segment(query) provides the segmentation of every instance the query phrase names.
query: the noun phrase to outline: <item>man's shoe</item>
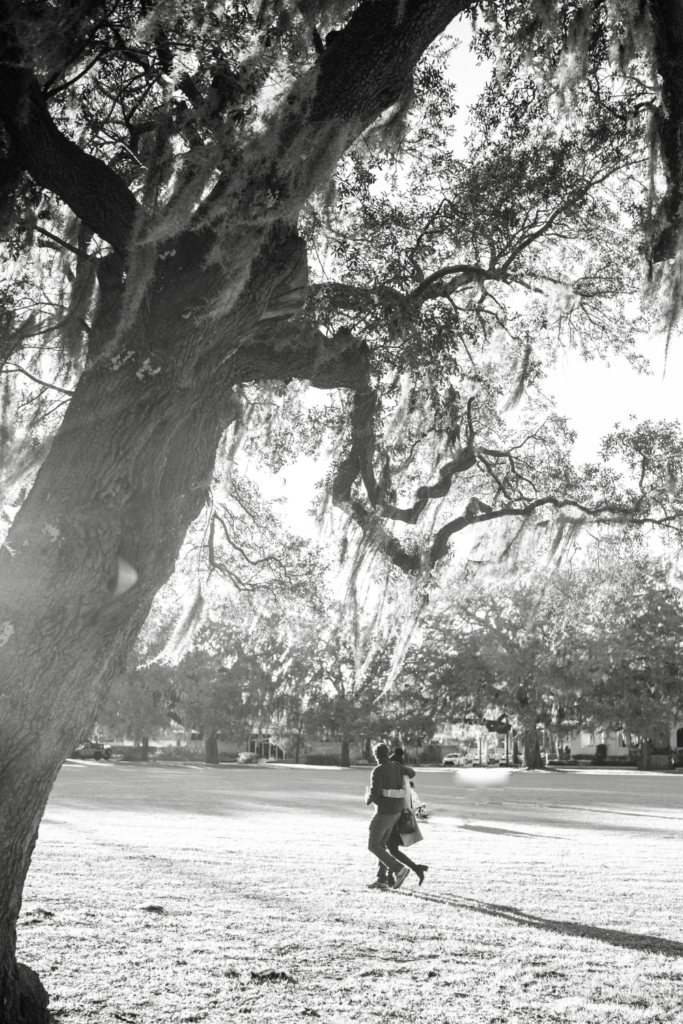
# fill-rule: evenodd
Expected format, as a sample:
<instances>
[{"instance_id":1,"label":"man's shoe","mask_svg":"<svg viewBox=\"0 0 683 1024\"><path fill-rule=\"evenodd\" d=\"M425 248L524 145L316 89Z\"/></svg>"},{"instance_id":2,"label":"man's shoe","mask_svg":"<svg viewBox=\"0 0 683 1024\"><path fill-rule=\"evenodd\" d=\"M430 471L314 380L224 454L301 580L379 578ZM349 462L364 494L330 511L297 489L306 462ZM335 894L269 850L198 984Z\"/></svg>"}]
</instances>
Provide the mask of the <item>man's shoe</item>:
<instances>
[{"instance_id":1,"label":"man's shoe","mask_svg":"<svg viewBox=\"0 0 683 1024\"><path fill-rule=\"evenodd\" d=\"M419 879L419 885L421 886L425 878L425 874L428 869L428 865L417 864L415 868L416 873Z\"/></svg>"},{"instance_id":2,"label":"man's shoe","mask_svg":"<svg viewBox=\"0 0 683 1024\"><path fill-rule=\"evenodd\" d=\"M389 886L386 881L377 880L367 886L368 889L372 889L389 890Z\"/></svg>"},{"instance_id":3,"label":"man's shoe","mask_svg":"<svg viewBox=\"0 0 683 1024\"><path fill-rule=\"evenodd\" d=\"M403 867L396 873L394 882L393 889L398 889L402 884L405 879L408 875L410 870L408 867Z\"/></svg>"},{"instance_id":4,"label":"man's shoe","mask_svg":"<svg viewBox=\"0 0 683 1024\"><path fill-rule=\"evenodd\" d=\"M387 880L389 887L389 888L393 888L395 879L393 874L391 872L388 876Z\"/></svg>"}]
</instances>

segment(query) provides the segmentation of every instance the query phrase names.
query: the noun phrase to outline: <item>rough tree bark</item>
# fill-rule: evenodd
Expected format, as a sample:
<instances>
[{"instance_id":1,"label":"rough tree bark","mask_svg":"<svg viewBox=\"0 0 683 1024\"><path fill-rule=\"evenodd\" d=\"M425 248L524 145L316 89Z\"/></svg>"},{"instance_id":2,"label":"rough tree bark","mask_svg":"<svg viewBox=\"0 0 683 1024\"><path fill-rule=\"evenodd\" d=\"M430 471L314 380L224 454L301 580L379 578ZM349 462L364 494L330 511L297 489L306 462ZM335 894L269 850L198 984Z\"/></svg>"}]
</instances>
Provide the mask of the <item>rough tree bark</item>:
<instances>
[{"instance_id":1,"label":"rough tree bark","mask_svg":"<svg viewBox=\"0 0 683 1024\"><path fill-rule=\"evenodd\" d=\"M653 242L652 259L656 262L675 257L679 248L682 224L680 208L683 195L683 48L683 8L678 0L649 0L648 7L654 32L656 65L661 79L661 105L655 109L655 121L667 184L667 191L660 209Z\"/></svg>"},{"instance_id":2,"label":"rough tree bark","mask_svg":"<svg viewBox=\"0 0 683 1024\"><path fill-rule=\"evenodd\" d=\"M0 116L13 148L13 160L39 184L70 206L85 225L113 247L114 254L101 262L99 314L91 336L91 360L80 380L53 445L0 553L0 1024L48 1024L47 997L34 973L15 962L16 927L24 881L49 792L66 754L91 727L110 680L120 671L157 592L171 575L184 535L207 499L219 440L239 411L233 388L247 381L300 378L322 387L357 387L360 354L346 341L302 331L290 340L284 322L300 307L306 284L305 253L292 228L303 201L324 181L349 143L401 95L421 54L454 17L471 5L463 0L365 0L271 126L273 164L254 166L247 195L235 198L234 236L218 238L212 229L195 225L174 241L172 255L130 245L143 214L117 174L64 136L51 119L37 82L8 31L0 37ZM155 269L144 297L123 323L118 321L125 287L151 259ZM255 195L267 188L281 196L267 223L249 213ZM217 242L241 268L229 291L221 265L208 259ZM2 22L12 22L5 5L0 4Z\"/></svg>"},{"instance_id":3,"label":"rough tree bark","mask_svg":"<svg viewBox=\"0 0 683 1024\"><path fill-rule=\"evenodd\" d=\"M348 739L342 739L341 744L341 754L340 761L341 767L350 767L350 744Z\"/></svg>"}]
</instances>

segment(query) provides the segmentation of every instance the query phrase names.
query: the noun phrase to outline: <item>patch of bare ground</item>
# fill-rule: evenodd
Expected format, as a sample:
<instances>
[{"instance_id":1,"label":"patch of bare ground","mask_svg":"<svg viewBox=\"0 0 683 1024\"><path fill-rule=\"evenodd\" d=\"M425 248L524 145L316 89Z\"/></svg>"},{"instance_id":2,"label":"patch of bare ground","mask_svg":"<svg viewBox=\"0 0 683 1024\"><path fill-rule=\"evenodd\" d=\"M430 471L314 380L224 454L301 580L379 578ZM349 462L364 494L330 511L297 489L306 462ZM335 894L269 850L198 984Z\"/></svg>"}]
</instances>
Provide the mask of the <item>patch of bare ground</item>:
<instances>
[{"instance_id":1,"label":"patch of bare ground","mask_svg":"<svg viewBox=\"0 0 683 1024\"><path fill-rule=\"evenodd\" d=\"M408 1022L475 1024L546 1022L658 1022L680 1020L683 943L679 937L683 903L679 880L683 809L683 778L522 773L502 789L456 787L453 772L423 772L417 783L432 812L417 859L431 865L423 888L412 875L397 893L367 890L375 869L365 847L368 813L362 798L367 772L268 768L218 769L66 764L55 786L31 869L19 929L19 956L39 972L50 991L57 1021L153 1024L204 1021L210 1024L253 1020L263 1024L316 1018L329 1024Z\"/></svg>"}]
</instances>

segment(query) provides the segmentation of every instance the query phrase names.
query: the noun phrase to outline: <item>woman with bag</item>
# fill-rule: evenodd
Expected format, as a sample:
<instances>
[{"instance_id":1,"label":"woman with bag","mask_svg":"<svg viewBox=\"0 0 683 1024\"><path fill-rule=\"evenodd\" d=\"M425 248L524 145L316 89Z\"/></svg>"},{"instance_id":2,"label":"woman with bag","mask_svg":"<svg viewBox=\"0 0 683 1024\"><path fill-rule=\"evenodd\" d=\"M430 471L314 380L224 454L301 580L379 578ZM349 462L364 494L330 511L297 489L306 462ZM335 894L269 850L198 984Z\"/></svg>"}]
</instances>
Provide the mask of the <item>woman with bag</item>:
<instances>
[{"instance_id":1,"label":"woman with bag","mask_svg":"<svg viewBox=\"0 0 683 1024\"><path fill-rule=\"evenodd\" d=\"M407 847L421 841L423 837L412 810L412 797L411 788L413 784L408 778L404 776L405 802L405 807L400 819L396 824L387 843L387 848L394 858L402 863L414 872L418 877L420 887L425 879L425 874L428 869L427 865L414 863L407 855L400 850L400 846ZM401 879L396 885L395 876L380 862L377 879L380 884L385 883L391 888L398 888L404 879ZM404 750L397 747L389 759L399 764L404 765Z\"/></svg>"}]
</instances>

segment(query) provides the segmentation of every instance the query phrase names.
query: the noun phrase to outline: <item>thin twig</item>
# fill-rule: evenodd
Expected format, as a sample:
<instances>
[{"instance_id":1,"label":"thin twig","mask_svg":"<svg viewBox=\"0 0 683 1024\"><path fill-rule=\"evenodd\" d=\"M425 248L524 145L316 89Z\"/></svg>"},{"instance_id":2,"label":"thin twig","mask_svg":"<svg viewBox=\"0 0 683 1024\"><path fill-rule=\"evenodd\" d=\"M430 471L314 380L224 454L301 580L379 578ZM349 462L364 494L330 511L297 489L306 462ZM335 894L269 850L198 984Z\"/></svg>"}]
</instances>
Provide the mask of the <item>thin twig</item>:
<instances>
[{"instance_id":1,"label":"thin twig","mask_svg":"<svg viewBox=\"0 0 683 1024\"><path fill-rule=\"evenodd\" d=\"M17 364L9 361L6 365L13 368L10 370L2 369L0 373L13 373L18 372L23 374L36 383L44 387L55 390L59 392L70 396L74 394L73 390L66 389L54 384L49 383L38 378L22 367Z\"/></svg>"}]
</instances>

